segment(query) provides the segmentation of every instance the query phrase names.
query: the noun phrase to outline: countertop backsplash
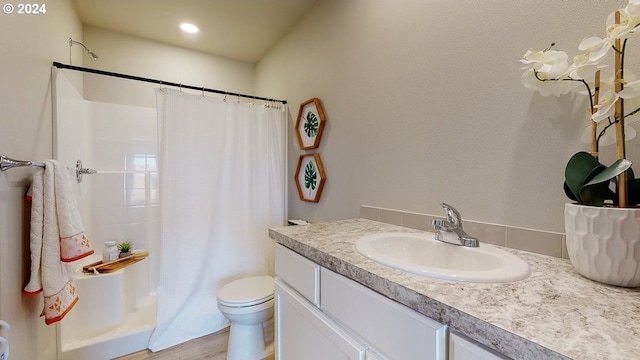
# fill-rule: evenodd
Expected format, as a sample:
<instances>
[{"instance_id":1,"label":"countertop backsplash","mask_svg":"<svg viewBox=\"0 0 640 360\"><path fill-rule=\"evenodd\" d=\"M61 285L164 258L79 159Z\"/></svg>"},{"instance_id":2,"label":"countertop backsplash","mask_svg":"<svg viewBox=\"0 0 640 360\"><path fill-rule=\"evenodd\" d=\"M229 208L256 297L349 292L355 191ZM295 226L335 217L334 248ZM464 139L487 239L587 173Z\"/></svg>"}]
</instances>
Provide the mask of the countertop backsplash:
<instances>
[{"instance_id":1,"label":"countertop backsplash","mask_svg":"<svg viewBox=\"0 0 640 360\"><path fill-rule=\"evenodd\" d=\"M565 237L564 233L559 233L479 222L464 219L464 229L469 235L479 238L480 242L551 256L568 259ZM439 216L374 207L361 204L360 211L360 217L366 219L420 230L434 232L430 221L435 218L444 218Z\"/></svg>"}]
</instances>

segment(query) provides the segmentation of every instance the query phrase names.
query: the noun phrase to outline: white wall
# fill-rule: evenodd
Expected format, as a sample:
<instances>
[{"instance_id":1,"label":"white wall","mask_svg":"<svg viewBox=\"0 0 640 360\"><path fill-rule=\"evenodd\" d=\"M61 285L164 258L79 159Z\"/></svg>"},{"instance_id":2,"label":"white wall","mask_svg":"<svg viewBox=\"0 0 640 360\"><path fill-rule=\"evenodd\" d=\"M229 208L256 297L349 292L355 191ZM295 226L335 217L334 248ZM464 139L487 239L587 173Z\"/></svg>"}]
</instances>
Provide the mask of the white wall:
<instances>
[{"instance_id":1,"label":"white wall","mask_svg":"<svg viewBox=\"0 0 640 360\"><path fill-rule=\"evenodd\" d=\"M84 43L100 57L97 62L85 60L85 66L102 70L175 83L249 94L253 94L254 65L221 57L130 36L89 26L84 26ZM152 107L156 105L153 89L159 85L88 74L84 78L84 95L87 100Z\"/></svg>"},{"instance_id":2,"label":"white wall","mask_svg":"<svg viewBox=\"0 0 640 360\"><path fill-rule=\"evenodd\" d=\"M0 71L2 78L0 89L0 153L19 159L39 160L52 157L52 140L50 78L52 61L68 62L69 56L68 37L82 38L81 26L69 0L46 1L47 14L37 15L0 14L0 47L2 51L0 58ZM55 359L55 326L44 326L44 320L38 316L42 309L42 296L26 297L21 294L28 275L29 258L28 237L28 208L23 200L33 169L22 168L0 173L0 318L10 322L11 330L2 334L8 337L11 345L10 359ZM81 58L74 59L79 63Z\"/></svg>"},{"instance_id":3,"label":"white wall","mask_svg":"<svg viewBox=\"0 0 640 360\"><path fill-rule=\"evenodd\" d=\"M603 35L606 16L627 1L596 1L410 0L322 0L310 12L256 67L256 91L289 100L293 125L301 102L316 96L323 101L327 124L319 149L327 178L321 201L317 204L301 202L292 181L289 190L289 217L319 221L358 217L360 204L431 214L441 214L440 202L446 202L458 208L467 219L564 233L563 204L567 201L562 188L565 163L573 153L589 148L578 140L588 122L586 98L543 98L524 88L520 83L521 65L518 61L529 48L543 49L553 42L571 54L577 54L577 46L585 36ZM290 135L289 172L292 180L300 150L292 131ZM640 153L631 151L631 160Z\"/></svg>"}]
</instances>

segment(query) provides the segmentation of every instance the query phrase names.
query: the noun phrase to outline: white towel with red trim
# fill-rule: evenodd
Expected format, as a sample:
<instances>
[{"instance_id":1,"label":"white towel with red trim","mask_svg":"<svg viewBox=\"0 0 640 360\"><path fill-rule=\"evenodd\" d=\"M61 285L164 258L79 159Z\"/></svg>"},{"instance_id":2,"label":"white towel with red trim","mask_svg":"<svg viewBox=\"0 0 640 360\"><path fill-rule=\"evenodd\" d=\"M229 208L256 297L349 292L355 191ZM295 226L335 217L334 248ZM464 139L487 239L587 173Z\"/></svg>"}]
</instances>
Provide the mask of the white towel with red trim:
<instances>
[{"instance_id":1,"label":"white towel with red trim","mask_svg":"<svg viewBox=\"0 0 640 360\"><path fill-rule=\"evenodd\" d=\"M45 160L45 170L36 172L27 199L31 198L31 224L30 239L31 261L31 278L22 293L29 295L34 295L42 291L44 295L44 307L42 315L45 319L46 324L51 324L60 320L68 313L78 300L71 277L66 268L64 263L81 259L94 253L84 230L75 198L71 188L68 174L64 167L54 160Z\"/></svg>"}]
</instances>

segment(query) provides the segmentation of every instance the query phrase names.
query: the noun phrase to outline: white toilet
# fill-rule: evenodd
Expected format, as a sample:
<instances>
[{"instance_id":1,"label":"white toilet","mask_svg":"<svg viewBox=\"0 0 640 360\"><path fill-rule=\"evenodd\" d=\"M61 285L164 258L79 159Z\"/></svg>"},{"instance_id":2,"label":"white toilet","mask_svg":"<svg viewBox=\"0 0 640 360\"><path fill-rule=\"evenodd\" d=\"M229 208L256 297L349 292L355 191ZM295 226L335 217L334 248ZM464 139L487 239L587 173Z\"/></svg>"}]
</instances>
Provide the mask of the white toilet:
<instances>
[{"instance_id":1,"label":"white toilet","mask_svg":"<svg viewBox=\"0 0 640 360\"><path fill-rule=\"evenodd\" d=\"M217 298L218 308L231 323L227 353L227 360L261 360L273 352L266 350L263 329L263 323L273 317L274 297L274 279L270 276L256 276L236 280L222 287L218 292Z\"/></svg>"}]
</instances>

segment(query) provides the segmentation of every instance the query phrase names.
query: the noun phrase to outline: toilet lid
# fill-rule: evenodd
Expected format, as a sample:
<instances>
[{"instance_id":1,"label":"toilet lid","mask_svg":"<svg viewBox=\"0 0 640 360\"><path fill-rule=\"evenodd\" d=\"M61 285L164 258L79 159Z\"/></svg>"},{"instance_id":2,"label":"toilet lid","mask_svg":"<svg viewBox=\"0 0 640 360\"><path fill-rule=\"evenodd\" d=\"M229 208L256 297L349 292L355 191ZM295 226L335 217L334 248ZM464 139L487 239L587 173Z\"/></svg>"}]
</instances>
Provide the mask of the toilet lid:
<instances>
[{"instance_id":1,"label":"toilet lid","mask_svg":"<svg viewBox=\"0 0 640 360\"><path fill-rule=\"evenodd\" d=\"M217 298L220 303L227 306L250 306L261 303L273 298L274 288L274 279L270 276L257 276L236 280L222 287L218 292Z\"/></svg>"}]
</instances>

